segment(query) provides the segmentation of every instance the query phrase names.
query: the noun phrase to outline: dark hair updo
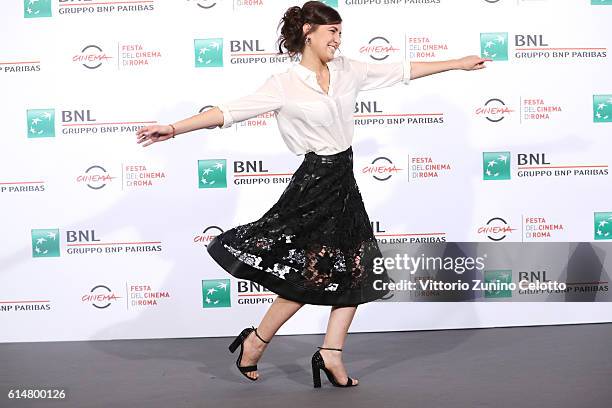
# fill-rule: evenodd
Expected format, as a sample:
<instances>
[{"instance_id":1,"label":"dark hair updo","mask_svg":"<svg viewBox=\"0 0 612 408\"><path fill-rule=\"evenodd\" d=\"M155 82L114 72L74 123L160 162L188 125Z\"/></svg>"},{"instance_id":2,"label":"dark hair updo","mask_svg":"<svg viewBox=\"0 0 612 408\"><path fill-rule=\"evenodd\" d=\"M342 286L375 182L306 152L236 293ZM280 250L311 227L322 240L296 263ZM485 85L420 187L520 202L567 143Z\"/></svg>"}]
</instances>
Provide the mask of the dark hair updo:
<instances>
[{"instance_id":1,"label":"dark hair updo","mask_svg":"<svg viewBox=\"0 0 612 408\"><path fill-rule=\"evenodd\" d=\"M342 22L340 14L333 8L319 1L308 1L302 7L296 6L291 7L286 11L279 24L281 34L277 41L280 54L288 53L290 57L302 52L304 48L306 36L303 32L303 25L308 23L312 25L311 29L307 34L313 31L320 25L325 25L338 24Z\"/></svg>"}]
</instances>

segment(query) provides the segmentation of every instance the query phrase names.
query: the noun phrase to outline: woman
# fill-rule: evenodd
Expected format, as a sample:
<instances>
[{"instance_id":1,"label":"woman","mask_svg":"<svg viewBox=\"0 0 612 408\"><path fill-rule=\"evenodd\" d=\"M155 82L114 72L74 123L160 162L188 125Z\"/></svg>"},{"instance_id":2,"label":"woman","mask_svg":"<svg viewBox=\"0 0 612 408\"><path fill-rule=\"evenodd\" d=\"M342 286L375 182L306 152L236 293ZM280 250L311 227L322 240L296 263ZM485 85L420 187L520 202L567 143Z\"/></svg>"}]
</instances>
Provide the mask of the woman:
<instances>
[{"instance_id":1,"label":"woman","mask_svg":"<svg viewBox=\"0 0 612 408\"><path fill-rule=\"evenodd\" d=\"M290 7L281 19L280 52L301 56L301 62L283 73L273 75L253 94L216 107L172 125L144 127L137 132L137 141L145 146L172 138L180 134L213 126L229 127L234 123L271 111L276 113L280 133L292 153L306 155L279 200L259 220L233 228L217 236L207 247L214 260L235 277L257 282L278 295L258 326L244 329L229 346L232 353L241 346L236 365L248 379L258 379L257 364L270 340L281 326L305 304L332 305L324 343L312 357L314 387L320 387L320 369L335 386L356 386L359 380L348 377L341 358L341 351L357 306L383 297L387 292L375 291L372 286L373 279L388 281L387 274L373 274L373 259L381 256L352 171L353 108L358 91L384 87L452 69L474 70L484 68L485 59L473 56L451 61L378 64L368 64L335 55L341 43L342 21L338 11L318 1L308 1L301 7Z\"/></svg>"}]
</instances>

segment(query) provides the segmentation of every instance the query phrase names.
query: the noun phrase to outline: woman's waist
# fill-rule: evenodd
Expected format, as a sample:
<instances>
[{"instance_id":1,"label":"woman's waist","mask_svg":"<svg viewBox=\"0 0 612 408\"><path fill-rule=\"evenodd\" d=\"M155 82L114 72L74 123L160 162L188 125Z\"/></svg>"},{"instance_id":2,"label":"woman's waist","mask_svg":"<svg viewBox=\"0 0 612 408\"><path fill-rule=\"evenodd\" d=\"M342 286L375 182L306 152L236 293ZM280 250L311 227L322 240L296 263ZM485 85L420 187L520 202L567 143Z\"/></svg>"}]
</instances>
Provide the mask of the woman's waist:
<instances>
[{"instance_id":1,"label":"woman's waist","mask_svg":"<svg viewBox=\"0 0 612 408\"><path fill-rule=\"evenodd\" d=\"M326 155L318 154L312 151L308 152L304 155L304 161L313 162L324 164L346 163L348 162L352 163L353 157L352 145L345 150L334 154Z\"/></svg>"}]
</instances>

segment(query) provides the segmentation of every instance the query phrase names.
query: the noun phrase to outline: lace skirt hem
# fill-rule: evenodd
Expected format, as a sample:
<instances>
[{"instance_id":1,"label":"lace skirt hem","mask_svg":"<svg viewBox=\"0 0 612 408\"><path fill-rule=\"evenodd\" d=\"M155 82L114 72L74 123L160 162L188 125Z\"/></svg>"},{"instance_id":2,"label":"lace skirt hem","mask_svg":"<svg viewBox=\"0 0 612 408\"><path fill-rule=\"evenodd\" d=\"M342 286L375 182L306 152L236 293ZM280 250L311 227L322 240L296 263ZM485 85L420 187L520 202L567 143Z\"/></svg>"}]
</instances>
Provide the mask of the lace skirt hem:
<instances>
[{"instance_id":1,"label":"lace skirt hem","mask_svg":"<svg viewBox=\"0 0 612 408\"><path fill-rule=\"evenodd\" d=\"M316 305L343 306L355 306L377 300L388 294L389 290L373 291L373 281L369 286L358 289L352 289L341 293L329 291L305 291L301 286L292 284L272 274L264 272L238 259L228 250L224 246L216 237L208 245L208 251L212 258L226 271L236 278L248 280L259 284L269 290L286 299L301 303Z\"/></svg>"}]
</instances>

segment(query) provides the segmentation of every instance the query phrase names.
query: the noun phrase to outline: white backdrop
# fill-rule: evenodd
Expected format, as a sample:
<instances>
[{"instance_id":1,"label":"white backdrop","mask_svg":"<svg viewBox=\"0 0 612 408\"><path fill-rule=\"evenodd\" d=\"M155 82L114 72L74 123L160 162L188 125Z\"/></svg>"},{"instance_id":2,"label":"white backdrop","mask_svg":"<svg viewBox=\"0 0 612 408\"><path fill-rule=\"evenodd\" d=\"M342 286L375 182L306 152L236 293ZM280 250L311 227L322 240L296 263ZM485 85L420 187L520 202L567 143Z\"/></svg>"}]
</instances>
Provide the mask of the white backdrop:
<instances>
[{"instance_id":1,"label":"white backdrop","mask_svg":"<svg viewBox=\"0 0 612 408\"><path fill-rule=\"evenodd\" d=\"M226 129L201 130L145 149L135 143L134 130L148 123L170 123L256 89L271 73L286 70L292 62L274 62L276 26L289 1L204 0L92 1L23 0L1 4L0 76L3 136L0 140L0 200L2 235L0 265L0 342L207 336L228 336L258 321L275 295L234 279L218 267L205 251L205 244L220 231L257 219L275 202L302 158L291 154L282 141L270 114ZM480 54L495 58L485 71L450 72L414 81L409 85L362 93L355 108L355 173L378 238L421 242L506 241L604 242L612 237L612 195L609 171L612 128L611 0L341 1L336 6L344 18L342 54L373 63L402 60L425 61ZM377 331L595 322L610 321L610 303L512 303L508 302L428 303L375 302L360 306L351 331ZM281 329L281 334L323 332L329 308L308 305ZM206 188L198 181L207 165L224 160L226 187ZM213 305L207 304L205 289L228 283Z\"/></svg>"}]
</instances>

